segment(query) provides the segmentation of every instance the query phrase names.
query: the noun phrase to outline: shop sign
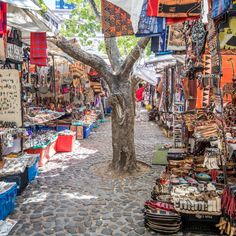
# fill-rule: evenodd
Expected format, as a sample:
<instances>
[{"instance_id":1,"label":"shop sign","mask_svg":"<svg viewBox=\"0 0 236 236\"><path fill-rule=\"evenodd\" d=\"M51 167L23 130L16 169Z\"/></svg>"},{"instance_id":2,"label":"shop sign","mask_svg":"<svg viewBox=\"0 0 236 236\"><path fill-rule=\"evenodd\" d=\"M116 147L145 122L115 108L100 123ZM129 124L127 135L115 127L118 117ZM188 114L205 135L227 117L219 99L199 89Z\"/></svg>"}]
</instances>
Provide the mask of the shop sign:
<instances>
[{"instance_id":1,"label":"shop sign","mask_svg":"<svg viewBox=\"0 0 236 236\"><path fill-rule=\"evenodd\" d=\"M15 122L18 127L22 127L22 121L21 102L21 96L20 91L21 91L19 74L18 70L11 69L7 70L0 70L0 120L4 122Z\"/></svg>"},{"instance_id":2,"label":"shop sign","mask_svg":"<svg viewBox=\"0 0 236 236\"><path fill-rule=\"evenodd\" d=\"M22 47L20 47L14 44L8 43L7 44L7 56L5 56L9 59L16 61L22 62L23 60L23 51Z\"/></svg>"}]
</instances>

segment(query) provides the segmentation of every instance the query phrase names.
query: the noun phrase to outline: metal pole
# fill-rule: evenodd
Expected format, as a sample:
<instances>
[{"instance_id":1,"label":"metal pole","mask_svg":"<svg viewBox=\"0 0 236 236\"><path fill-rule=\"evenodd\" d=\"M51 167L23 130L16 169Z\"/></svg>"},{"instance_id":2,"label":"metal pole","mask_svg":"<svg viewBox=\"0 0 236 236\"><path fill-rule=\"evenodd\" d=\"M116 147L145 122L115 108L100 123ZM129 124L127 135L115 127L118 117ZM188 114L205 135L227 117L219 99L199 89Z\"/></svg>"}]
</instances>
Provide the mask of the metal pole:
<instances>
[{"instance_id":1,"label":"metal pole","mask_svg":"<svg viewBox=\"0 0 236 236\"><path fill-rule=\"evenodd\" d=\"M55 73L55 59L53 54L52 57L53 64L52 69L52 73L53 85L53 89L55 101L55 106L57 109L58 104L56 90L56 80L55 76L56 78Z\"/></svg>"}]
</instances>

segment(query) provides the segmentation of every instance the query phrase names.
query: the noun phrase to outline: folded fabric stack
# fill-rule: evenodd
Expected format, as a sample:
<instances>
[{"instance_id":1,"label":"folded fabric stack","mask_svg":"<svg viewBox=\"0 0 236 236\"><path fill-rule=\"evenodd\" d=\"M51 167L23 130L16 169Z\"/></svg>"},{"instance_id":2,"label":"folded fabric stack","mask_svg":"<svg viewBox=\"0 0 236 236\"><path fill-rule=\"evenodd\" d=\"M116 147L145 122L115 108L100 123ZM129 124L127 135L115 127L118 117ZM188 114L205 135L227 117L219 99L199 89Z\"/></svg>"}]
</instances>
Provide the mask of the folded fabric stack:
<instances>
[{"instance_id":1,"label":"folded fabric stack","mask_svg":"<svg viewBox=\"0 0 236 236\"><path fill-rule=\"evenodd\" d=\"M177 149L171 148L173 149L169 149L167 156L167 160L169 161L170 160L184 160L186 157L187 156L186 149Z\"/></svg>"},{"instance_id":2,"label":"folded fabric stack","mask_svg":"<svg viewBox=\"0 0 236 236\"><path fill-rule=\"evenodd\" d=\"M195 127L194 132L194 136L196 139L203 140L212 140L217 139L218 135L218 128L217 124L213 123L212 124L204 125Z\"/></svg>"},{"instance_id":3,"label":"folded fabric stack","mask_svg":"<svg viewBox=\"0 0 236 236\"><path fill-rule=\"evenodd\" d=\"M183 116L185 123L186 127L187 127L189 132L194 131L194 126L193 121L196 120L197 115L195 114L184 114Z\"/></svg>"},{"instance_id":4,"label":"folded fabric stack","mask_svg":"<svg viewBox=\"0 0 236 236\"><path fill-rule=\"evenodd\" d=\"M157 201L146 201L145 204L145 225L151 229L157 232L171 234L177 233L181 228L181 217L175 210L173 205L168 203L165 203Z\"/></svg>"},{"instance_id":5,"label":"folded fabric stack","mask_svg":"<svg viewBox=\"0 0 236 236\"><path fill-rule=\"evenodd\" d=\"M181 160L169 160L168 163L168 170L169 172L178 176L183 176L188 175L188 174L193 168L193 159L191 158L187 159Z\"/></svg>"}]
</instances>

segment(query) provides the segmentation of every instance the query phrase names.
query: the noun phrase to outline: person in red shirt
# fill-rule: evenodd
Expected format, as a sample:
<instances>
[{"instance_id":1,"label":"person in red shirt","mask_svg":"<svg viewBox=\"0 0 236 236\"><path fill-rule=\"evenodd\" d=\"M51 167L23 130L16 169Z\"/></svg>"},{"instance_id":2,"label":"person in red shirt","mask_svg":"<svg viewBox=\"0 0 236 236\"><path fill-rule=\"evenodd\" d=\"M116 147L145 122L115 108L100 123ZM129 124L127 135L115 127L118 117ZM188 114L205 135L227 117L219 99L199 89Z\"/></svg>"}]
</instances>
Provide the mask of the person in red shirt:
<instances>
[{"instance_id":1,"label":"person in red shirt","mask_svg":"<svg viewBox=\"0 0 236 236\"><path fill-rule=\"evenodd\" d=\"M142 105L142 103L144 96L144 91L145 89L142 83L139 83L139 87L136 91L136 115L138 119L140 116L141 109Z\"/></svg>"}]
</instances>

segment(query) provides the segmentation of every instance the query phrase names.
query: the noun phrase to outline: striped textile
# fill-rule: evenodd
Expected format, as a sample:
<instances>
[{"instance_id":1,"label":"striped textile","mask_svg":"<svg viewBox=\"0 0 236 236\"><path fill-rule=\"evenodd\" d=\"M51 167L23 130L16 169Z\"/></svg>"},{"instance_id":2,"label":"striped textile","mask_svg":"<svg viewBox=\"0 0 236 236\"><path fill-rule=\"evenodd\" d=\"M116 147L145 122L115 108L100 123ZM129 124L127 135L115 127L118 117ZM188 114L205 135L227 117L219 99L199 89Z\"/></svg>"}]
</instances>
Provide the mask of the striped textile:
<instances>
[{"instance_id":1,"label":"striped textile","mask_svg":"<svg viewBox=\"0 0 236 236\"><path fill-rule=\"evenodd\" d=\"M47 64L47 47L46 32L31 32L30 39L30 63L33 64L40 66L46 66Z\"/></svg>"},{"instance_id":2,"label":"striped textile","mask_svg":"<svg viewBox=\"0 0 236 236\"><path fill-rule=\"evenodd\" d=\"M227 10L229 9L232 2L233 1L227 0L212 0L212 18L214 19L220 16L221 16L226 13Z\"/></svg>"}]
</instances>

